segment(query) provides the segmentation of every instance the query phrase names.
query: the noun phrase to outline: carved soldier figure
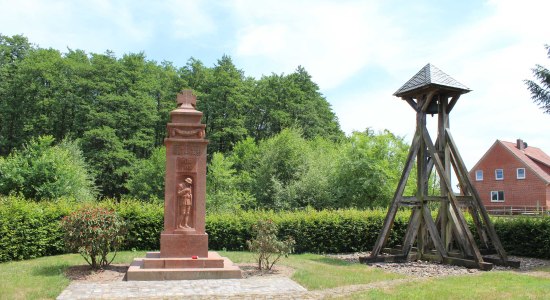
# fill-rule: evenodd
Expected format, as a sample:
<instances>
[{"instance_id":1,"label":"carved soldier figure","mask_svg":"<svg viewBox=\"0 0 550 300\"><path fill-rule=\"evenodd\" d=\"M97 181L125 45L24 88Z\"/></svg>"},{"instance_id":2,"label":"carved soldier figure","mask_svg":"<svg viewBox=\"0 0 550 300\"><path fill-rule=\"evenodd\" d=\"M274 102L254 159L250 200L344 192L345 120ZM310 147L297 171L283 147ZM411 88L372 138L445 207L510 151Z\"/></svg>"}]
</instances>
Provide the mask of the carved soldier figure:
<instances>
[{"instance_id":1,"label":"carved soldier figure","mask_svg":"<svg viewBox=\"0 0 550 300\"><path fill-rule=\"evenodd\" d=\"M193 199L192 190L192 179L189 177L184 180L183 183L178 184L177 190L179 210L180 216L180 221L177 227L181 229L186 228L190 228L189 223L189 216L190 216Z\"/></svg>"}]
</instances>

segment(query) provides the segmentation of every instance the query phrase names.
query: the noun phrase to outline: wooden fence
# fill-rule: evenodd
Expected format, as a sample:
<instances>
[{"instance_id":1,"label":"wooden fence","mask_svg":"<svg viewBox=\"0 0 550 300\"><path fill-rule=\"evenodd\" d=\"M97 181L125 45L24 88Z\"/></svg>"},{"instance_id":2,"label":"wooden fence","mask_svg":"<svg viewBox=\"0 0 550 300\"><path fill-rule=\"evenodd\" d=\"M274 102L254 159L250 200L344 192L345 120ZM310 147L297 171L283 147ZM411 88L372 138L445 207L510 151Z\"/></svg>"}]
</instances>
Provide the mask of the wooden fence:
<instances>
[{"instance_id":1,"label":"wooden fence","mask_svg":"<svg viewBox=\"0 0 550 300\"><path fill-rule=\"evenodd\" d=\"M548 207L540 206L516 206L494 205L486 205L487 212L492 215L499 216L514 215L537 216L541 216L550 215L550 211Z\"/></svg>"}]
</instances>

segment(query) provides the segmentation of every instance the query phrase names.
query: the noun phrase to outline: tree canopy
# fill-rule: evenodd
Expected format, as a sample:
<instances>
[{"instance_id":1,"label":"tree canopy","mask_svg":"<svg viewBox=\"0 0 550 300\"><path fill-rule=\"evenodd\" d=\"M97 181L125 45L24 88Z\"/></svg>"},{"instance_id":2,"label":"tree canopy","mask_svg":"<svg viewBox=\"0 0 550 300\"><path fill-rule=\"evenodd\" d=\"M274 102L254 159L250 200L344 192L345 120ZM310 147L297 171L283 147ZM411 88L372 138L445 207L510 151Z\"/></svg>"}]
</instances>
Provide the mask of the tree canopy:
<instances>
[{"instance_id":1,"label":"tree canopy","mask_svg":"<svg viewBox=\"0 0 550 300\"><path fill-rule=\"evenodd\" d=\"M0 35L0 156L5 156L42 134L52 136L56 144L67 138L79 141L86 161L95 175L95 182L102 197L120 197L128 192L130 172L134 163L149 158L158 147L163 145L170 111L175 108L176 94L183 89L192 88L198 97L197 108L204 113L202 122L207 125L206 134L210 142L208 150L209 162L215 152L227 154L240 142L250 137L256 142L274 136L287 127L303 128L304 138L311 139L322 137L336 141L345 137L329 104L304 68L299 67L291 74L271 75L256 79L249 77L235 65L230 57L224 55L211 67L206 66L199 60L191 57L185 66L178 67L167 61L159 63L148 59L144 53L130 53L118 57L111 51L100 54L70 49L64 53L54 49L45 49L31 43L24 36L18 35L12 37Z\"/></svg>"},{"instance_id":2,"label":"tree canopy","mask_svg":"<svg viewBox=\"0 0 550 300\"><path fill-rule=\"evenodd\" d=\"M185 66L178 67L167 61L159 63L148 59L144 53L130 53L118 57L110 51L100 54L68 49L66 53L33 45L23 36L0 36L0 194L19 193L34 199L52 199L56 197L69 196L81 199L130 196L147 201L156 201L164 198L165 149L163 145L170 111L176 107L176 94L183 89L192 89L197 96L197 109L202 111L208 140L207 208L214 211L263 208L271 209L371 207L388 204L399 179L409 145L389 131L375 132L369 129L345 136L330 105L305 69L299 65L293 73L265 75L258 79L249 77L233 63L231 57L224 55L210 68L195 58L190 58Z\"/></svg>"},{"instance_id":3,"label":"tree canopy","mask_svg":"<svg viewBox=\"0 0 550 300\"><path fill-rule=\"evenodd\" d=\"M545 113L550 114L550 70L542 65L537 64L532 70L533 76L536 78L533 80L526 80L524 81L526 85L531 94L533 101L540 106L540 107ZM546 45L545 47L547 51L548 58L550 58L550 45Z\"/></svg>"}]
</instances>

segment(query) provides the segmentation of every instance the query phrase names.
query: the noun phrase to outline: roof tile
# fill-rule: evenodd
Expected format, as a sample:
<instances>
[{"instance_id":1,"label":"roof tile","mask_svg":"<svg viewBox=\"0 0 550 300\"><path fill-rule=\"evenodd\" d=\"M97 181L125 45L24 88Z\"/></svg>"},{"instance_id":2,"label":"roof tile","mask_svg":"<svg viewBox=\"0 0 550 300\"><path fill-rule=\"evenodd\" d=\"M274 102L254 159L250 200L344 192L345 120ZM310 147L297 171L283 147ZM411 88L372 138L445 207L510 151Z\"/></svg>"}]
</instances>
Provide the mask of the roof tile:
<instances>
[{"instance_id":1,"label":"roof tile","mask_svg":"<svg viewBox=\"0 0 550 300\"><path fill-rule=\"evenodd\" d=\"M448 87L460 90L464 92L468 92L471 90L438 68L433 65L429 63L424 67L415 75L393 94L396 96L399 96L407 92L412 91L416 89L420 89L429 85L437 85L445 87Z\"/></svg>"},{"instance_id":2,"label":"roof tile","mask_svg":"<svg viewBox=\"0 0 550 300\"><path fill-rule=\"evenodd\" d=\"M503 141L499 141L517 157L528 166L540 177L548 183L546 184L550 183L550 174L548 173L535 163L534 159L535 160L550 167L550 157L540 149L535 147L530 146L524 149L525 150L520 150L516 147L516 143L509 142Z\"/></svg>"}]
</instances>

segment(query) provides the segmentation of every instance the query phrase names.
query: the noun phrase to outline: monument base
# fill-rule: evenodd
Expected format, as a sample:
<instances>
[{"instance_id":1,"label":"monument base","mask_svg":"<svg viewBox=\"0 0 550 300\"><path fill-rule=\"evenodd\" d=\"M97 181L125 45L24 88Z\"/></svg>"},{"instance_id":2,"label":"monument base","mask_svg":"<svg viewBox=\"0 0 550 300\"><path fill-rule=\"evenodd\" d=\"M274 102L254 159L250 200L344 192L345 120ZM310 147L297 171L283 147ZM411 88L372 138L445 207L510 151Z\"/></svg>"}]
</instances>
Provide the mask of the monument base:
<instances>
[{"instance_id":1,"label":"monument base","mask_svg":"<svg viewBox=\"0 0 550 300\"><path fill-rule=\"evenodd\" d=\"M166 258L173 257L171 258L189 257L196 256L203 258L208 256L208 236L206 233L198 234L197 233L179 232L177 229L174 233L166 232L161 233L160 246L160 253L161 257Z\"/></svg>"},{"instance_id":2,"label":"monument base","mask_svg":"<svg viewBox=\"0 0 550 300\"><path fill-rule=\"evenodd\" d=\"M145 258L135 258L127 272L126 277L126 281L153 281L176 280L222 279L238 279L242 278L241 270L226 257L222 257L216 252L209 251L207 257L182 257L178 258L174 257L161 257L161 252L148 252Z\"/></svg>"}]
</instances>

